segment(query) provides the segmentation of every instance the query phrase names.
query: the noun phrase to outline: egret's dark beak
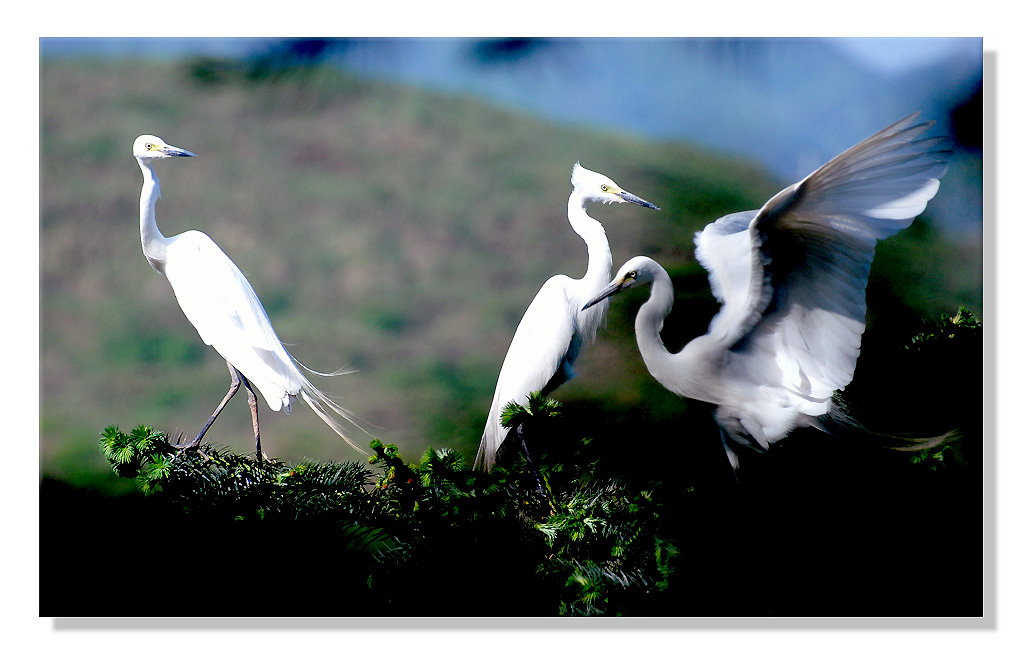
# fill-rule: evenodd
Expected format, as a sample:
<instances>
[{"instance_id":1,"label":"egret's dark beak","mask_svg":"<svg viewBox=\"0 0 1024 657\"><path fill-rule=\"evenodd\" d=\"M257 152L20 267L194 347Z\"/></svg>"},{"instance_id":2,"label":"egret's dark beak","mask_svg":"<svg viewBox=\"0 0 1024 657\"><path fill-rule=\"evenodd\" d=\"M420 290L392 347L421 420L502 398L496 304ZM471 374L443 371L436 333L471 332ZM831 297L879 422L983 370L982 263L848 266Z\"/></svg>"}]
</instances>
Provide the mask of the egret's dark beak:
<instances>
[{"instance_id":1,"label":"egret's dark beak","mask_svg":"<svg viewBox=\"0 0 1024 657\"><path fill-rule=\"evenodd\" d=\"M645 200L637 196L625 191L619 191L616 195L624 201L660 211L660 208Z\"/></svg>"},{"instance_id":2,"label":"egret's dark beak","mask_svg":"<svg viewBox=\"0 0 1024 657\"><path fill-rule=\"evenodd\" d=\"M168 156L193 157L196 157L196 154L184 149L183 149L169 145L167 145L160 149L162 153Z\"/></svg>"},{"instance_id":3,"label":"egret's dark beak","mask_svg":"<svg viewBox=\"0 0 1024 657\"><path fill-rule=\"evenodd\" d=\"M585 304L581 309L584 310L617 293L623 289L623 283L619 281L614 280L593 298Z\"/></svg>"}]
</instances>

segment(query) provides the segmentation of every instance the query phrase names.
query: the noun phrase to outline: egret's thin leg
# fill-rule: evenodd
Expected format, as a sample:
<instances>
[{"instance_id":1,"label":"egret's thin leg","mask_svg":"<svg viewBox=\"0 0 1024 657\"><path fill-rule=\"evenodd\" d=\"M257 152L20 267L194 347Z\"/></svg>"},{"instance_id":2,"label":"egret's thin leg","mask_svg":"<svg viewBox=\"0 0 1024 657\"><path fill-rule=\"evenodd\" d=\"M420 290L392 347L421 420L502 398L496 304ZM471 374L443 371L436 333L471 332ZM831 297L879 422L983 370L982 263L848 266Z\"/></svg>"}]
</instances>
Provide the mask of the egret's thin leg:
<instances>
[{"instance_id":1,"label":"egret's thin leg","mask_svg":"<svg viewBox=\"0 0 1024 657\"><path fill-rule=\"evenodd\" d=\"M177 445L182 449L187 449L198 445L228 402L237 392L241 384L240 374L236 370L229 362L227 364L231 377L231 383L228 392L213 413L203 428L191 442L186 445ZM246 383L247 388L249 383Z\"/></svg>"},{"instance_id":2,"label":"egret's thin leg","mask_svg":"<svg viewBox=\"0 0 1024 657\"><path fill-rule=\"evenodd\" d=\"M258 411L257 398L250 384L244 375L239 372L238 375L246 389L248 394L248 400L251 412L256 448L256 458L258 462L262 460L262 454L258 418Z\"/></svg>"},{"instance_id":3,"label":"egret's thin leg","mask_svg":"<svg viewBox=\"0 0 1024 657\"><path fill-rule=\"evenodd\" d=\"M544 493L553 514L557 511L549 490L542 478L538 469L530 457L524 436L522 423L517 425L517 435L525 455L526 459L532 470L536 480L537 484L539 490Z\"/></svg>"}]
</instances>

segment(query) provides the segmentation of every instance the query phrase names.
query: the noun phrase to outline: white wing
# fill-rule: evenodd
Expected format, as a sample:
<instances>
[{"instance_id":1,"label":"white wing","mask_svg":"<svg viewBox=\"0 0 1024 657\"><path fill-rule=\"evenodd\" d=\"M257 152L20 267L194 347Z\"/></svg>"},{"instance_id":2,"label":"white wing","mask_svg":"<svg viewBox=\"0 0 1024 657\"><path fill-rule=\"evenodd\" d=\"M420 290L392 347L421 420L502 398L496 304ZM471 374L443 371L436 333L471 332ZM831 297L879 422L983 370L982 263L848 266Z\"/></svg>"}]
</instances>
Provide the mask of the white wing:
<instances>
[{"instance_id":1,"label":"white wing","mask_svg":"<svg viewBox=\"0 0 1024 657\"><path fill-rule=\"evenodd\" d=\"M753 383L777 385L806 402L801 411L815 416L826 411L829 397L852 380L866 314L865 291L876 242L909 225L937 192L948 154L944 138L919 139L932 123L916 123L916 113L890 126L833 159L800 182L778 193L758 212L749 229L751 283L745 287L723 272L722 265L706 254L703 263L713 262L712 280L717 276L725 298L719 333L739 340L730 344L737 371L764 378ZM738 241L737 222L725 221L722 241Z\"/></svg>"},{"instance_id":2,"label":"white wing","mask_svg":"<svg viewBox=\"0 0 1024 657\"><path fill-rule=\"evenodd\" d=\"M764 293L760 281L763 276L755 267L760 268L760 263L755 264L753 256L754 246L750 237L749 228L758 211L746 211L724 216L708 226L695 237L695 254L698 260L708 272L712 293L723 306L710 323L709 334L726 345L733 344L749 332L761 316L750 312L750 306L757 303L750 299L751 291L755 291L759 300Z\"/></svg>"},{"instance_id":3,"label":"white wing","mask_svg":"<svg viewBox=\"0 0 1024 657\"><path fill-rule=\"evenodd\" d=\"M222 250L205 233L189 231L171 239L165 272L182 310L205 343L215 348L225 360L238 369L261 392L271 410L290 409L290 395L298 395L305 381L277 336L262 305L246 278Z\"/></svg>"},{"instance_id":4,"label":"white wing","mask_svg":"<svg viewBox=\"0 0 1024 657\"><path fill-rule=\"evenodd\" d=\"M576 328L577 309L572 302L568 287L576 281L564 275L557 275L547 280L526 311L514 335L498 377L497 384L474 466L489 469L493 466L498 451L508 431L501 426L500 417L504 407L510 400L525 405L529 394L539 390L546 394L574 376L572 365L582 347L583 340Z\"/></svg>"}]
</instances>

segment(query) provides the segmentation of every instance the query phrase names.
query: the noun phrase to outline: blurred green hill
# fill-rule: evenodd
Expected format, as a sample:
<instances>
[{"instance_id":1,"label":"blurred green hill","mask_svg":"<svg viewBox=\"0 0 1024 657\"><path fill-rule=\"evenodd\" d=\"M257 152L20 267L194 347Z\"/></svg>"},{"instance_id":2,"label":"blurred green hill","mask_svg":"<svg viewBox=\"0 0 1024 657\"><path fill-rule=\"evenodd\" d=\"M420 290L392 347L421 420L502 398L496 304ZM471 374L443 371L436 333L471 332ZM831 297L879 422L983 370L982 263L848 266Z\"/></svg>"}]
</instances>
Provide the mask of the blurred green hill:
<instances>
[{"instance_id":1,"label":"blurred green hill","mask_svg":"<svg viewBox=\"0 0 1024 657\"><path fill-rule=\"evenodd\" d=\"M516 325L544 279L558 272L579 278L586 270L586 248L564 218L572 164L578 160L661 207L661 212L621 206L591 209L606 228L617 265L634 254L651 255L668 268L676 285L676 307L666 324L665 341L672 350L704 330L717 307L692 252L692 234L722 214L757 207L783 185L754 164L677 143L656 143L622 135L552 125L468 99L357 79L325 66L268 76L252 75L230 62L120 61L45 59L40 61L41 249L41 465L43 475L81 485L118 486L96 443L104 426L149 424L167 432L195 433L225 392L229 378L222 359L203 343L182 314L165 279L151 269L140 251L137 202L142 177L129 149L137 134L152 133L199 155L193 160L157 164L164 194L156 210L165 235L196 228L211 235L247 275L295 358L321 372L349 366L359 372L318 382L358 416L371 434L413 456L432 445L474 454L498 371ZM886 398L907 383L884 370L887 357L928 319L965 305L981 315L981 242L947 241L924 220L880 245L868 292L869 324L856 380L866 397ZM632 316L646 295L642 291L613 303L608 327L577 364L578 377L555 393L582 421L622 435L626 454L634 437L675 440L688 431L709 431L716 450L717 433L702 407L690 418L690 405L664 390L647 374L633 341ZM291 415L262 413L264 450L278 459L339 460L358 457L302 405ZM252 448L248 406L231 403L208 438L242 451Z\"/></svg>"}]
</instances>

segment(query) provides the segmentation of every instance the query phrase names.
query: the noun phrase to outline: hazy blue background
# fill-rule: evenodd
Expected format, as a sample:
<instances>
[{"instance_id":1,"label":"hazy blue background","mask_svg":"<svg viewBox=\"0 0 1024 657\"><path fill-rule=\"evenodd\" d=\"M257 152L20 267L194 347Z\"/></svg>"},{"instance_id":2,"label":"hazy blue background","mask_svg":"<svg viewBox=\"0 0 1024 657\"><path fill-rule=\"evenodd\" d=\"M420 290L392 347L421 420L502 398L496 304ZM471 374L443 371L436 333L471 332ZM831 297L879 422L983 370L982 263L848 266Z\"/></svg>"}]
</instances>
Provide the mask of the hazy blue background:
<instances>
[{"instance_id":1,"label":"hazy blue background","mask_svg":"<svg viewBox=\"0 0 1024 657\"><path fill-rule=\"evenodd\" d=\"M244 38L205 39L73 38L40 40L42 56L156 57L161 58L201 55L264 59L278 66L327 61L359 75L476 96L564 124L581 124L640 135L654 140L680 139L759 161L784 180L797 180L842 150L888 124L916 110L940 122L942 131L950 134L949 113L956 106L971 100L980 120L982 69L982 38L804 38L569 38L547 39L394 38L295 40ZM945 192L930 207L941 226L960 231L979 232L981 217L980 186L961 186L953 175L944 180ZM956 136L960 146L980 151L980 131Z\"/></svg>"}]
</instances>

